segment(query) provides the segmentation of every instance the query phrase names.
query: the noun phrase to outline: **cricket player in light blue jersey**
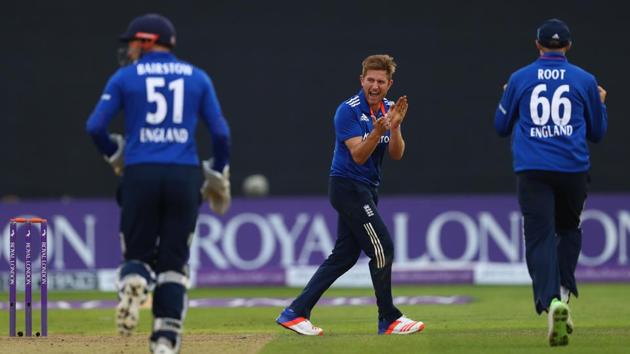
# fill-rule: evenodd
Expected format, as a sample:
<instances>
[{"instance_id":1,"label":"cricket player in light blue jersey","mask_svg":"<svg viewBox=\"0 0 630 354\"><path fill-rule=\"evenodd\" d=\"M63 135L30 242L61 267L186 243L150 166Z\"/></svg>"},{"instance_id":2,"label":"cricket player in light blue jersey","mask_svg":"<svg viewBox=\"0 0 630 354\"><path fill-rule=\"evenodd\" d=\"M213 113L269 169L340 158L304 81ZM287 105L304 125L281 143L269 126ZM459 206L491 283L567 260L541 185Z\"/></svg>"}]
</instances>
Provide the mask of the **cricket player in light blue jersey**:
<instances>
[{"instance_id":1,"label":"cricket player in light blue jersey","mask_svg":"<svg viewBox=\"0 0 630 354\"><path fill-rule=\"evenodd\" d=\"M119 332L124 335L130 335L138 324L140 306L147 298L149 291L153 291L153 323L150 344L150 352L163 354L179 352L187 301L186 292L189 285L188 262L190 244L197 218L199 205L203 199L208 199L212 210L220 214L226 213L230 205L229 160L230 131L222 112L211 80L204 71L175 57L171 52L176 40L175 28L167 18L156 14L147 14L134 19L120 39L127 44L122 53L122 66L109 80L96 107L87 122L86 128L99 150L121 178L117 198L121 211L120 233L124 260L119 270L119 304L116 310L116 319ZM199 117L209 128L212 139L214 158L200 164L194 135ZM124 136L108 133L107 126L120 110L124 111Z\"/></svg>"},{"instance_id":2,"label":"cricket player in light blue jersey","mask_svg":"<svg viewBox=\"0 0 630 354\"><path fill-rule=\"evenodd\" d=\"M575 272L581 248L580 216L587 196L587 188L589 181L590 158L587 141L600 142L607 130L606 91L598 85L593 75L568 62L566 55L572 44L569 28L559 19L546 20L538 29L536 44L540 57L533 63L515 72L510 78L506 86L495 116L495 129L500 136L512 136L513 165L517 178L518 199L523 216L527 264L533 285L535 310L539 313L548 311L548 339L551 346L568 344L568 334L573 333L573 323L568 305L570 294L578 295Z\"/></svg>"}]
</instances>

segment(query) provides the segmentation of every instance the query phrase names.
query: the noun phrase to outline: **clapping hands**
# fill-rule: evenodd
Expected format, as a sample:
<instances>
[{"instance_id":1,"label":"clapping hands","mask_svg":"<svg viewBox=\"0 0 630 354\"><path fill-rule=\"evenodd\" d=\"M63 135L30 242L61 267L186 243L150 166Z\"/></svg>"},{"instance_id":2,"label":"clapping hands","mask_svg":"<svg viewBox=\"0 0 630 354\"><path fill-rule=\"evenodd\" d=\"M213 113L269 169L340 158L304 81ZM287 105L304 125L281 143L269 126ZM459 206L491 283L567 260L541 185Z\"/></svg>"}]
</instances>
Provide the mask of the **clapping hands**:
<instances>
[{"instance_id":1,"label":"clapping hands","mask_svg":"<svg viewBox=\"0 0 630 354\"><path fill-rule=\"evenodd\" d=\"M406 115L408 107L408 101L407 96L401 96L393 106L389 110L386 116L390 124L390 129L395 129L399 128L403 121Z\"/></svg>"},{"instance_id":2,"label":"clapping hands","mask_svg":"<svg viewBox=\"0 0 630 354\"><path fill-rule=\"evenodd\" d=\"M377 119L373 114L371 117L372 118L373 130L374 130L379 134L377 135L381 135L390 129L391 125L389 117L387 115Z\"/></svg>"},{"instance_id":3,"label":"clapping hands","mask_svg":"<svg viewBox=\"0 0 630 354\"><path fill-rule=\"evenodd\" d=\"M372 114L372 119L373 127L379 134L383 134L387 130L399 128L405 117L407 112L408 106L408 101L407 96L401 96L393 106L389 110L385 116L378 119Z\"/></svg>"}]
</instances>

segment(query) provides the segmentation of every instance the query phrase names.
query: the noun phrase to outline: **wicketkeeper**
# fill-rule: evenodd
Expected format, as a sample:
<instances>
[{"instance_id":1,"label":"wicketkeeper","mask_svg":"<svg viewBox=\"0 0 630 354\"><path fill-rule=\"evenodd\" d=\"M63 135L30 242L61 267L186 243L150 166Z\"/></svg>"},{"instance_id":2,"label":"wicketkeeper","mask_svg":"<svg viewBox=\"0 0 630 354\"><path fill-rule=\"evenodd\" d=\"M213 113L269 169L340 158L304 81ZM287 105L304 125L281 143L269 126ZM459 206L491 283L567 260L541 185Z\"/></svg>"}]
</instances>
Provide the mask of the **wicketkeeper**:
<instances>
[{"instance_id":1,"label":"wicketkeeper","mask_svg":"<svg viewBox=\"0 0 630 354\"><path fill-rule=\"evenodd\" d=\"M119 270L119 304L116 311L117 326L121 334L130 335L137 325L140 305L146 300L149 291L153 291L153 327L150 339L150 350L155 353L179 353L187 302L186 292L189 285L188 263L191 239L195 228L200 203L204 199L209 200L210 208L221 215L228 210L231 201L228 163L230 134L210 78L203 70L177 58L171 53L176 41L175 28L169 20L157 14L147 14L134 19L120 39L126 44L121 57L123 66L110 78L96 107L87 122L87 129L99 150L121 178L117 198L121 211L120 233L124 261ZM208 126L212 137L214 158L201 164L196 151L195 133L198 117ZM107 126L120 110L124 110L125 122L124 135L108 134Z\"/></svg>"}]
</instances>

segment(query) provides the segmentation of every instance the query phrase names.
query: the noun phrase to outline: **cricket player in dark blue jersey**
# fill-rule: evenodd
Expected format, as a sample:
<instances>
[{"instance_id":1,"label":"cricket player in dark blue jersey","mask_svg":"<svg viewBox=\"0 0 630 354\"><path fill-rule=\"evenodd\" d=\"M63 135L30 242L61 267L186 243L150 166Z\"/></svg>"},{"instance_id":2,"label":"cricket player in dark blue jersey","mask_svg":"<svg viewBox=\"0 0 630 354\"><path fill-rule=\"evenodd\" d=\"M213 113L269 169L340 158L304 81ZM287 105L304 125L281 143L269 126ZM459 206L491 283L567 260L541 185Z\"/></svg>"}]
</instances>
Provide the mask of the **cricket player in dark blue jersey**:
<instances>
[{"instance_id":1,"label":"cricket player in dark blue jersey","mask_svg":"<svg viewBox=\"0 0 630 354\"><path fill-rule=\"evenodd\" d=\"M280 315L276 320L279 325L303 335L323 335L323 330L312 325L310 320L311 311L324 292L341 276L356 263L362 250L370 257L369 267L378 307L378 334L408 334L423 331L424 323L406 318L393 304L391 286L391 275L394 252L391 237L377 209L378 199L377 190L381 181L381 165L386 152L394 161L403 158L405 144L401 131L401 124L406 115L408 104L406 96L401 97L395 104L384 97L393 83L392 77L396 67L392 57L385 55L372 55L364 60L360 79L362 90L339 106L334 117L336 140L329 182L329 195L331 203L338 213L337 239L332 253L318 269L299 296Z\"/></svg>"},{"instance_id":2,"label":"cricket player in dark blue jersey","mask_svg":"<svg viewBox=\"0 0 630 354\"><path fill-rule=\"evenodd\" d=\"M229 208L231 199L228 167L230 134L210 78L204 71L175 57L171 51L175 44L175 28L169 20L157 14L147 14L134 19L120 39L127 44L123 54L124 65L109 80L99 102L87 122L86 128L100 151L113 168L115 173L122 176L117 199L121 208L121 239L124 261L119 270L119 304L117 308L117 326L121 334L130 335L137 325L140 305L146 300L149 291L153 290L153 328L150 340L150 350L155 353L179 353L184 318L187 306L186 290L189 286L188 263L190 242L195 228L199 205L202 199L208 199L212 210L222 215ZM198 116L207 125L212 137L214 158L204 162L201 170L194 137ZM107 126L120 110L124 110L125 118L124 136L108 133Z\"/></svg>"},{"instance_id":3,"label":"cricket player in dark blue jersey","mask_svg":"<svg viewBox=\"0 0 630 354\"><path fill-rule=\"evenodd\" d=\"M574 274L581 248L580 216L586 199L590 164L587 140L596 143L602 139L607 129L607 112L604 104L606 93L591 74L567 61L566 53L571 47L571 35L566 23L556 19L546 20L538 29L536 45L541 56L533 63L517 71L510 77L495 116L495 129L500 136L512 136L513 167L516 174L519 204L523 215L527 265L533 284L535 309L539 314L548 311L548 339L551 346L568 344L568 336L574 329L568 305L570 294L579 295Z\"/></svg>"}]
</instances>

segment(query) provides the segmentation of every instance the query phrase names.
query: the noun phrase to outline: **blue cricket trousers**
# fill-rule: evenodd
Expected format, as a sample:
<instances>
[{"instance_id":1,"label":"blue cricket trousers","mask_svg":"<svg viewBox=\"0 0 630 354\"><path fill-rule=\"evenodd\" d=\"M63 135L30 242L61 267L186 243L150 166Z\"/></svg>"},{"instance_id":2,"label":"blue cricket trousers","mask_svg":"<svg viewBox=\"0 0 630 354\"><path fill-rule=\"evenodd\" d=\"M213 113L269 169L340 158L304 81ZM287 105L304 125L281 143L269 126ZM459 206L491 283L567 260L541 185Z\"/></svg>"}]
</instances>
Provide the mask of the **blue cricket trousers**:
<instances>
[{"instance_id":1,"label":"blue cricket trousers","mask_svg":"<svg viewBox=\"0 0 630 354\"><path fill-rule=\"evenodd\" d=\"M369 266L371 277L377 300L379 320L393 321L403 315L393 304L391 285L391 274L394 255L393 243L386 227L376 208L378 201L378 197L376 189L361 182L346 178L338 177L330 177L329 186L329 197L332 205L338 213L337 240L331 254L320 266L301 293L289 307L297 314L306 318L310 318L311 311L324 292L342 275L356 264L362 250L370 259Z\"/></svg>"},{"instance_id":2,"label":"blue cricket trousers","mask_svg":"<svg viewBox=\"0 0 630 354\"><path fill-rule=\"evenodd\" d=\"M202 199L200 192L203 177L199 166L167 164L139 164L126 167L118 191L118 201L121 208L121 220L120 229L124 239L123 259L141 261L151 266L156 273L171 271L186 273L186 267L190 253L189 248L190 238L195 228L198 212Z\"/></svg>"},{"instance_id":3,"label":"blue cricket trousers","mask_svg":"<svg viewBox=\"0 0 630 354\"><path fill-rule=\"evenodd\" d=\"M120 228L123 238L123 251L124 261L119 272L120 279L129 274L138 274L146 278L150 285L154 284L152 311L154 319L152 342L162 337L178 344L187 306L185 279L188 275L188 262L192 237L195 228L199 207L202 200L200 189L203 177L199 166L168 164L139 164L126 167L118 191L118 199L121 209L121 221ZM151 279L151 275L143 264L149 266L157 275L157 279Z\"/></svg>"},{"instance_id":4,"label":"blue cricket trousers","mask_svg":"<svg viewBox=\"0 0 630 354\"><path fill-rule=\"evenodd\" d=\"M560 298L560 285L564 286L577 297L578 293L575 277L575 271L581 249L582 233L580 227L580 217L587 195L589 177L587 172L577 173L567 173L547 171L525 171L517 174L518 199L524 220L524 228L527 266L533 285L534 301L536 310L539 314L547 310L553 298Z\"/></svg>"}]
</instances>

